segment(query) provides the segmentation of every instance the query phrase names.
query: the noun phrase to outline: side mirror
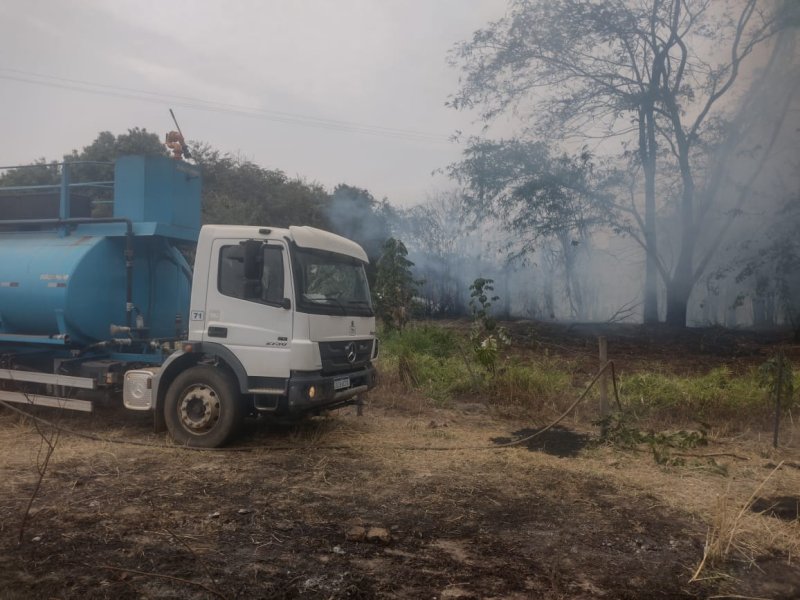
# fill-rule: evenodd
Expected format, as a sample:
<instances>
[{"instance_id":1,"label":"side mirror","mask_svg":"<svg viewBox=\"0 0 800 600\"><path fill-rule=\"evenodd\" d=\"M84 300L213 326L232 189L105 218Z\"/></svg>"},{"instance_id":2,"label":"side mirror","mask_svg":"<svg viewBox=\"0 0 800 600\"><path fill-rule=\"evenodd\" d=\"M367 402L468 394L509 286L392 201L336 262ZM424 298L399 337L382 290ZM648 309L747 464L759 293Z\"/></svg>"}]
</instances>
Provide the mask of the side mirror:
<instances>
[{"instance_id":1,"label":"side mirror","mask_svg":"<svg viewBox=\"0 0 800 600\"><path fill-rule=\"evenodd\" d=\"M287 310L290 310L292 306L291 299L284 297L281 303L281 307Z\"/></svg>"}]
</instances>

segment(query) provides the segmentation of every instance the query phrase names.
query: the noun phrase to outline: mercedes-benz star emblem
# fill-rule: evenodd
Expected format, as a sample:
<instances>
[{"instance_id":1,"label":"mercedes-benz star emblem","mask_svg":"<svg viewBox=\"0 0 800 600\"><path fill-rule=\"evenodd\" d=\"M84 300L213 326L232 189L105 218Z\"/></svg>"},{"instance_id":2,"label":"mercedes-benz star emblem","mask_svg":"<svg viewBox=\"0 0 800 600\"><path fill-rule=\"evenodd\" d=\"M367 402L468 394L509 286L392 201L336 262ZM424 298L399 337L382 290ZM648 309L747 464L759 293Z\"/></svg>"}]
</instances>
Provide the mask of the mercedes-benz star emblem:
<instances>
[{"instance_id":1,"label":"mercedes-benz star emblem","mask_svg":"<svg viewBox=\"0 0 800 600\"><path fill-rule=\"evenodd\" d=\"M353 341L345 346L345 352L348 362L352 364L356 361L357 355L356 346Z\"/></svg>"}]
</instances>

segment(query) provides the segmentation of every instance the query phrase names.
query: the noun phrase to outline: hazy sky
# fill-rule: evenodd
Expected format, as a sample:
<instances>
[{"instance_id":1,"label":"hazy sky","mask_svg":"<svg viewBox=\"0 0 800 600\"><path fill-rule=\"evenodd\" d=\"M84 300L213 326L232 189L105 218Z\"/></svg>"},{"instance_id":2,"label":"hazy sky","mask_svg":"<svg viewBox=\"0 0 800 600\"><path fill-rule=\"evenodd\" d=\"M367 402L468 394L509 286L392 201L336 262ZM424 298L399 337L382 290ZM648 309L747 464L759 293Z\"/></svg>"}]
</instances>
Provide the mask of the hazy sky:
<instances>
[{"instance_id":1,"label":"hazy sky","mask_svg":"<svg viewBox=\"0 0 800 600\"><path fill-rule=\"evenodd\" d=\"M457 90L458 72L447 65L446 54L453 44L469 37L475 29L504 14L505 0L400 0L130 1L87 0L71 1L2 0L0 12L0 165L27 163L38 157L54 158L91 142L100 130L120 133L136 125L162 135L172 127L167 108L174 107L186 138L204 141L225 152L239 153L253 162L332 187L340 181L366 188L400 206L420 202L430 191L448 186L445 178L430 173L458 158L460 148L447 139L455 130L478 131L470 115L444 107L447 96ZM366 133L353 133L353 124Z\"/></svg>"}]
</instances>

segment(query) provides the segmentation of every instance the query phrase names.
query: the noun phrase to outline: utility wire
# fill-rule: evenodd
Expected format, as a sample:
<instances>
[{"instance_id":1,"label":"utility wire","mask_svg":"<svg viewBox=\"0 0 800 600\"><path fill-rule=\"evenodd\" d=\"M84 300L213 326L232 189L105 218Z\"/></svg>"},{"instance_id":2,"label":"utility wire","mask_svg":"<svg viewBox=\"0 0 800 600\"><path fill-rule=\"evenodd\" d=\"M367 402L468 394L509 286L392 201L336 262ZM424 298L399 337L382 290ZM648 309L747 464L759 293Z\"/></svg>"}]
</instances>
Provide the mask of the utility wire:
<instances>
[{"instance_id":1,"label":"utility wire","mask_svg":"<svg viewBox=\"0 0 800 600\"><path fill-rule=\"evenodd\" d=\"M387 127L271 110L254 107L205 100L187 96L158 93L149 91L82 80L71 79L10 68L0 68L0 79L61 89L160 104L166 103L185 108L234 115L287 124L395 139L422 142L449 143L449 136L415 130Z\"/></svg>"}]
</instances>

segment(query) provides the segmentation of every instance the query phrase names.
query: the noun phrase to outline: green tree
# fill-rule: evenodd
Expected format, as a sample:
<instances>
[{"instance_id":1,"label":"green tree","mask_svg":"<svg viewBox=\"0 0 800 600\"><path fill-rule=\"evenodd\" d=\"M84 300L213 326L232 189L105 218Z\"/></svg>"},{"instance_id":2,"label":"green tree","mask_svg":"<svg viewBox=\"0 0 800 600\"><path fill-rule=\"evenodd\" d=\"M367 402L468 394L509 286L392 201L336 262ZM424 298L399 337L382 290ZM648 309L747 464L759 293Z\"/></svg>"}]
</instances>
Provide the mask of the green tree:
<instances>
[{"instance_id":1,"label":"green tree","mask_svg":"<svg viewBox=\"0 0 800 600\"><path fill-rule=\"evenodd\" d=\"M167 150L157 134L149 132L144 128L135 127L128 129L127 133L115 135L107 131L99 133L95 140L80 151L75 150L64 156L64 161L113 161L120 156L129 155L167 156Z\"/></svg>"},{"instance_id":2,"label":"green tree","mask_svg":"<svg viewBox=\"0 0 800 600\"><path fill-rule=\"evenodd\" d=\"M63 157L63 162L75 162L86 161L102 163L113 163L115 159L121 156L134 154L167 156L167 152L159 137L143 128L135 127L122 134L115 135L108 131L100 132L93 142L79 150L74 149ZM59 183L60 176L56 161L47 162L43 157L35 162L34 166L8 170L0 176L0 184L7 186L16 185L29 185ZM74 165L71 172L72 181L105 181L113 179L113 165L98 164Z\"/></svg>"},{"instance_id":3,"label":"green tree","mask_svg":"<svg viewBox=\"0 0 800 600\"><path fill-rule=\"evenodd\" d=\"M475 279L469 288L470 294L470 298L469 305L472 312L473 321L477 322L484 331L489 332L494 331L497 325L495 318L492 316L491 309L492 304L500 299L498 295L492 295L494 291L494 280L480 277Z\"/></svg>"},{"instance_id":4,"label":"green tree","mask_svg":"<svg viewBox=\"0 0 800 600\"><path fill-rule=\"evenodd\" d=\"M602 137L626 140L637 148L633 155L644 173L644 215L634 208L630 211L642 233L636 238L646 251L645 320L651 322L657 318L656 271L661 275L667 290L667 323L685 327L687 302L696 278L696 243L707 225L705 220L714 190L704 188L698 193L698 179L708 157L702 151L724 112L722 99L730 95L745 62L758 46L774 36L800 8L796 2L779 3L763 11L756 0L736 2L710 2L706 0L511 0L508 16L475 33L472 39L457 46L451 58L465 74L461 88L450 104L456 108L482 107L481 116L488 121L512 110L531 119L525 133L572 140ZM658 156L678 174L678 258L671 269L659 258L656 236L656 189Z\"/></svg>"},{"instance_id":5,"label":"green tree","mask_svg":"<svg viewBox=\"0 0 800 600\"><path fill-rule=\"evenodd\" d=\"M39 158L32 164L24 167L8 169L0 173L0 186L16 186L39 185L57 184L60 180L60 169L56 161L52 161L48 162L45 158Z\"/></svg>"},{"instance_id":6,"label":"green tree","mask_svg":"<svg viewBox=\"0 0 800 600\"><path fill-rule=\"evenodd\" d=\"M377 263L376 283L374 293L376 304L377 314L388 329L402 329L409 319L411 306L415 295L417 286L420 282L414 279L411 269L415 264L407 258L408 252L403 242L394 238L390 238L384 243L382 255Z\"/></svg>"},{"instance_id":7,"label":"green tree","mask_svg":"<svg viewBox=\"0 0 800 600\"><path fill-rule=\"evenodd\" d=\"M325 212L330 197L321 185L308 183L299 179L290 179L283 171L266 169L246 160L219 152L204 144L194 144L192 153L203 174L203 220L208 223L262 225L285 227L292 225L308 225L330 230L330 225Z\"/></svg>"},{"instance_id":8,"label":"green tree","mask_svg":"<svg viewBox=\"0 0 800 600\"><path fill-rule=\"evenodd\" d=\"M774 325L776 308L782 311L784 319L794 330L795 341L800 342L800 241L797 235L797 227L800 222L800 198L795 193L787 194L780 206L777 220L769 225L761 238L756 240L744 240L740 245L733 261L725 270L717 275L720 279L732 272L737 283L750 283L753 290L755 317L765 324ZM766 319L766 315L759 315L758 312L766 312L767 307L763 306L769 298L777 305L771 307L772 319Z\"/></svg>"},{"instance_id":9,"label":"green tree","mask_svg":"<svg viewBox=\"0 0 800 600\"><path fill-rule=\"evenodd\" d=\"M492 304L501 298L494 293L494 280L478 277L470 286L470 307L472 311L473 324L470 334L473 352L478 362L489 371L492 376L496 375L500 348L510 345L510 339L505 328L498 326L491 310Z\"/></svg>"},{"instance_id":10,"label":"green tree","mask_svg":"<svg viewBox=\"0 0 800 600\"><path fill-rule=\"evenodd\" d=\"M63 156L63 163L73 163L86 162L90 164L75 164L70 167L70 180L74 183L106 181L112 181L114 177L114 169L113 162L120 156L135 154L146 155L167 155L166 149L157 135L142 128L134 127L126 133L115 135L108 131L100 132L94 141L79 151L75 149ZM8 170L0 176L0 185L5 186L58 184L61 180L61 169L56 161L48 162L42 158L35 162L34 166ZM107 216L111 214L111 206L98 202L112 200L112 190L93 188L81 188L72 192L89 198L95 205L92 211L93 216ZM51 193L57 195L57 191Z\"/></svg>"},{"instance_id":11,"label":"green tree","mask_svg":"<svg viewBox=\"0 0 800 600\"><path fill-rule=\"evenodd\" d=\"M542 142L473 139L466 145L463 161L450 166L450 174L466 187L464 207L476 226L488 218L497 219L510 234L506 246L511 260L525 257L552 243L560 249L557 255L564 280L564 289L574 317L583 317L582 287L576 269L578 258L587 241L587 234L591 228L608 221L610 203L604 188L609 185L608 177L598 175L587 151L577 156L554 155L548 145Z\"/></svg>"},{"instance_id":12,"label":"green tree","mask_svg":"<svg viewBox=\"0 0 800 600\"><path fill-rule=\"evenodd\" d=\"M64 162L88 161L113 164L83 164L72 166L70 176L73 181L111 181L114 177L114 161L119 157L128 155L167 156L166 148L157 134L149 132L143 128L134 127L123 134L114 135L107 131L99 133L95 140L80 151L75 150L64 156ZM96 200L113 200L112 193L89 189L86 193ZM93 211L93 216L109 216L111 212L111 205L97 205Z\"/></svg>"}]
</instances>

